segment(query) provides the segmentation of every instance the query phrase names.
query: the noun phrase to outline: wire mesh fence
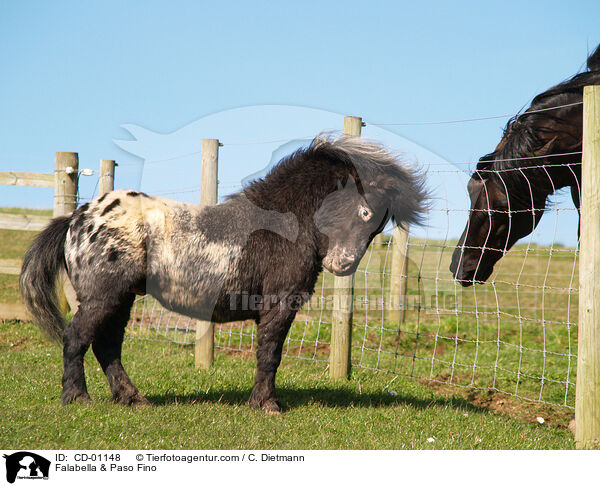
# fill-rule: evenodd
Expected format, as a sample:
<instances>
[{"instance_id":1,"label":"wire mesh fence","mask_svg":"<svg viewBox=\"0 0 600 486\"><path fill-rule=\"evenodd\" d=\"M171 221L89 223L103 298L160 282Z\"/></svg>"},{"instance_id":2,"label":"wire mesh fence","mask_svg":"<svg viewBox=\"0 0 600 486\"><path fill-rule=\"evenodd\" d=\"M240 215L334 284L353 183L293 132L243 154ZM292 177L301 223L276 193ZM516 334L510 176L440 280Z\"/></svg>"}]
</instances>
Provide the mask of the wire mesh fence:
<instances>
[{"instance_id":1,"label":"wire mesh fence","mask_svg":"<svg viewBox=\"0 0 600 486\"><path fill-rule=\"evenodd\" d=\"M559 194L550 199L541 225L530 235L516 244L498 263L493 274L485 284L464 288L456 283L449 269L451 256L457 243L456 232L463 227L468 215L467 172L460 170L441 169L431 166L428 171L428 179L437 192L423 230L411 235L407 245L408 265L400 277L392 272L392 237L386 234L372 242L355 275L352 341L352 366L458 386L499 392L537 402L573 408L575 399L578 291L577 243L572 234L564 238L565 220L577 221L577 210ZM328 362L331 339L332 315L336 304L333 294L333 275L325 272L320 277L312 298L299 310L284 345L283 357ZM195 339L195 320L163 309L151 296L137 298L131 316L130 333L133 337L193 344ZM215 348L227 352L254 353L257 344L254 321L219 324L215 331ZM405 279L406 295L400 303L402 312L398 312L398 303L391 293L393 278ZM463 189L461 202L446 196L448 187ZM234 184L227 183L229 191L235 189Z\"/></svg>"}]
</instances>

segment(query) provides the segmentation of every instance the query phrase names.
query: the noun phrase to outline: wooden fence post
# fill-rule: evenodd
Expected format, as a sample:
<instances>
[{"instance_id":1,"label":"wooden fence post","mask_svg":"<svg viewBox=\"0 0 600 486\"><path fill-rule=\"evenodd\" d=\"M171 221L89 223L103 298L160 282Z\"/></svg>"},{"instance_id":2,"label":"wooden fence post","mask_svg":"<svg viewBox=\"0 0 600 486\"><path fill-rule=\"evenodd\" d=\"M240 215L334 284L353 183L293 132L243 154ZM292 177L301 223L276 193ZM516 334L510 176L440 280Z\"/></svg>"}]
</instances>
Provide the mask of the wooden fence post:
<instances>
[{"instance_id":1,"label":"wooden fence post","mask_svg":"<svg viewBox=\"0 0 600 486\"><path fill-rule=\"evenodd\" d=\"M55 159L55 184L53 217L69 214L77 208L78 181L78 153L70 152L56 152ZM60 278L57 284L58 304L59 308L64 315L71 309L74 313L78 305L74 290L65 273Z\"/></svg>"},{"instance_id":2,"label":"wooden fence post","mask_svg":"<svg viewBox=\"0 0 600 486\"><path fill-rule=\"evenodd\" d=\"M55 161L55 187L53 216L55 217L67 214L75 210L77 206L78 172L78 154L73 152L56 152Z\"/></svg>"},{"instance_id":3,"label":"wooden fence post","mask_svg":"<svg viewBox=\"0 0 600 486\"><path fill-rule=\"evenodd\" d=\"M332 317L332 326L330 352L330 378L336 380L349 378L351 368L351 342L354 292L354 274L345 277L334 276L334 282L333 299L334 307ZM359 137L361 134L362 118L358 117L345 117L343 133L347 136L354 136Z\"/></svg>"},{"instance_id":4,"label":"wooden fence post","mask_svg":"<svg viewBox=\"0 0 600 486\"><path fill-rule=\"evenodd\" d=\"M385 278L386 263L387 250L388 246L384 240L383 232L376 235L372 242L373 261L378 264L379 268L380 278L380 283L382 290L382 306L384 303L384 292L386 280Z\"/></svg>"},{"instance_id":5,"label":"wooden fence post","mask_svg":"<svg viewBox=\"0 0 600 486\"><path fill-rule=\"evenodd\" d=\"M391 270L387 315L389 323L400 323L404 322L406 303L406 297L409 257L408 244L409 232L395 225L391 245L392 245Z\"/></svg>"},{"instance_id":6,"label":"wooden fence post","mask_svg":"<svg viewBox=\"0 0 600 486\"><path fill-rule=\"evenodd\" d=\"M577 447L581 449L600 448L600 299L598 295L600 288L600 194L597 190L600 186L600 86L586 86L584 90L583 103L583 146L581 186L582 195L581 200L579 275L580 286L579 297L578 348L576 391L575 418L576 427L575 436Z\"/></svg>"},{"instance_id":7,"label":"wooden fence post","mask_svg":"<svg viewBox=\"0 0 600 486\"><path fill-rule=\"evenodd\" d=\"M100 196L114 190L115 165L117 165L114 160L101 160L100 163L99 186L99 194Z\"/></svg>"},{"instance_id":8,"label":"wooden fence post","mask_svg":"<svg viewBox=\"0 0 600 486\"><path fill-rule=\"evenodd\" d=\"M218 193L217 183L218 163L218 151L219 143L218 139L203 139L201 149L202 166L201 177L201 204L206 205L216 205ZM214 357L214 323L210 321L206 321L196 320L196 327L195 354L195 365L196 369L208 369L212 365Z\"/></svg>"}]
</instances>

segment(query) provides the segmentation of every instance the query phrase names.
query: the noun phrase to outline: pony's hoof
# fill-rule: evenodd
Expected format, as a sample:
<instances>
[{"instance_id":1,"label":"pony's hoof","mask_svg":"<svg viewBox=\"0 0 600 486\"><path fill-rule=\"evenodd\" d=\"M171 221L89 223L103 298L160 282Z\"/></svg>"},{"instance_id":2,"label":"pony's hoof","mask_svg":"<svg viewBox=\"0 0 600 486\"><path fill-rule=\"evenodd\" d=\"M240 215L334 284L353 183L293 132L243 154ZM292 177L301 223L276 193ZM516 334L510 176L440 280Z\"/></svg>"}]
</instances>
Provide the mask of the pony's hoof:
<instances>
[{"instance_id":1,"label":"pony's hoof","mask_svg":"<svg viewBox=\"0 0 600 486\"><path fill-rule=\"evenodd\" d=\"M281 405L276 398L270 398L264 401L251 395L248 401L248 405L255 410L261 410L266 413L270 415L281 415Z\"/></svg>"},{"instance_id":2,"label":"pony's hoof","mask_svg":"<svg viewBox=\"0 0 600 486\"><path fill-rule=\"evenodd\" d=\"M273 398L268 400L262 405L261 409L266 413L270 415L281 415L282 409L281 405L277 399Z\"/></svg>"},{"instance_id":3,"label":"pony's hoof","mask_svg":"<svg viewBox=\"0 0 600 486\"><path fill-rule=\"evenodd\" d=\"M82 393L63 393L61 401L62 401L62 405L68 405L72 403L85 404L91 403L91 399L87 391Z\"/></svg>"},{"instance_id":4,"label":"pony's hoof","mask_svg":"<svg viewBox=\"0 0 600 486\"><path fill-rule=\"evenodd\" d=\"M114 398L115 402L120 403L124 405L135 407L144 406L149 406L152 404L142 395L138 393L131 396L122 397L124 396Z\"/></svg>"},{"instance_id":5,"label":"pony's hoof","mask_svg":"<svg viewBox=\"0 0 600 486\"><path fill-rule=\"evenodd\" d=\"M147 407L152 406L150 402L147 398L142 395L138 394L132 398L131 403L130 401L130 406L137 407Z\"/></svg>"}]
</instances>

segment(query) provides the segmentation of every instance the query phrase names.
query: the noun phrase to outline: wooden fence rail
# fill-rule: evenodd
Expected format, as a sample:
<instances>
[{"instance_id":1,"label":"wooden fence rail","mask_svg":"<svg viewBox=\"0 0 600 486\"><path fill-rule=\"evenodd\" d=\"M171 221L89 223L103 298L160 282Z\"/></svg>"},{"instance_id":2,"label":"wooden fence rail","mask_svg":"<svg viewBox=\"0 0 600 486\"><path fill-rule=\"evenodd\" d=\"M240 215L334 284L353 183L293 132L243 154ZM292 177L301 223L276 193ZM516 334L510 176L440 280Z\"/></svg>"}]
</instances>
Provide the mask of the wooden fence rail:
<instances>
[{"instance_id":1,"label":"wooden fence rail","mask_svg":"<svg viewBox=\"0 0 600 486\"><path fill-rule=\"evenodd\" d=\"M4 185L27 186L31 187L54 188L55 178L54 174L31 173L23 172L0 172L0 185Z\"/></svg>"},{"instance_id":2,"label":"wooden fence rail","mask_svg":"<svg viewBox=\"0 0 600 486\"><path fill-rule=\"evenodd\" d=\"M15 230L38 231L42 230L47 225L52 218L48 216L44 216L27 214L20 214L0 213L0 228L3 229Z\"/></svg>"},{"instance_id":3,"label":"wooden fence rail","mask_svg":"<svg viewBox=\"0 0 600 486\"><path fill-rule=\"evenodd\" d=\"M0 274L20 275L20 273L22 262L20 259L0 259Z\"/></svg>"}]
</instances>

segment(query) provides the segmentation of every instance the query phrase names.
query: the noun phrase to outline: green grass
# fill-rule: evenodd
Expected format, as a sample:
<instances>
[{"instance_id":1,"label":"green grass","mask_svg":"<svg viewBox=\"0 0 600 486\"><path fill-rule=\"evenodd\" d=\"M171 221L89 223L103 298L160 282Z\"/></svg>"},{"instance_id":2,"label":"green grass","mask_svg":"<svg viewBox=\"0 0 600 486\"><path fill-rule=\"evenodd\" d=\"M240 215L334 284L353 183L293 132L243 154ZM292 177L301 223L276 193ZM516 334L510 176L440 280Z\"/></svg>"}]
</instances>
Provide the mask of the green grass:
<instances>
[{"instance_id":1,"label":"green grass","mask_svg":"<svg viewBox=\"0 0 600 486\"><path fill-rule=\"evenodd\" d=\"M86 356L86 373L93 404L60 406L61 357L59 348L44 340L32 324L4 322L0 328L0 449L352 449L567 449L575 447L571 433L550 419L543 425L535 424L535 412L524 421L493 413L457 394L440 394L420 382L396 377L390 374L356 370L349 381L332 383L323 364L286 359L278 374L279 397L286 409L281 416L271 416L249 409L246 404L254 374L254 360L217 353L214 369L195 372L191 346L126 339L123 361L134 382L152 403L152 407L130 408L112 403L107 383L93 356Z\"/></svg>"}]
</instances>

